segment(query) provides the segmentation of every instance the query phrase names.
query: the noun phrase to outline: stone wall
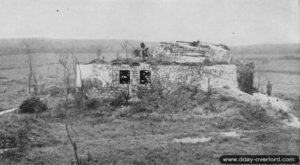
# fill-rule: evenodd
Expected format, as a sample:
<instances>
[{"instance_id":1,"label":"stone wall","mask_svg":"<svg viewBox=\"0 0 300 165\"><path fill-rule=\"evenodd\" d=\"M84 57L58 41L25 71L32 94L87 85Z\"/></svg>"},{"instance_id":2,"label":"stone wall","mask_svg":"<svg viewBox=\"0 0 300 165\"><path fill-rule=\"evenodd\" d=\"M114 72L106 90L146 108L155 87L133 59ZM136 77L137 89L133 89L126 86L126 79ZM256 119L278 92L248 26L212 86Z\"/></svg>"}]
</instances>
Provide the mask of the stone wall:
<instances>
[{"instance_id":1,"label":"stone wall","mask_svg":"<svg viewBox=\"0 0 300 165\"><path fill-rule=\"evenodd\" d=\"M109 95L113 95L112 91L118 92L121 89L126 89L128 88L131 92L137 89L138 86L144 86L145 84L140 84L140 77L141 71L151 71L150 82L159 81L165 89L170 89L175 88L181 85L192 85L196 86L201 89L207 90L209 85L212 88L221 88L226 86L232 88L238 88L236 66L232 65L216 65L210 66L194 65L190 66L184 65L152 65L145 63L141 63L140 66L120 65L101 64L97 64L77 65L77 76L76 83L77 87L82 87L81 80L83 80L86 85L91 87L90 88L91 93L97 93L100 95L107 93L112 93ZM120 84L120 71L127 70L130 72L130 84Z\"/></svg>"}]
</instances>

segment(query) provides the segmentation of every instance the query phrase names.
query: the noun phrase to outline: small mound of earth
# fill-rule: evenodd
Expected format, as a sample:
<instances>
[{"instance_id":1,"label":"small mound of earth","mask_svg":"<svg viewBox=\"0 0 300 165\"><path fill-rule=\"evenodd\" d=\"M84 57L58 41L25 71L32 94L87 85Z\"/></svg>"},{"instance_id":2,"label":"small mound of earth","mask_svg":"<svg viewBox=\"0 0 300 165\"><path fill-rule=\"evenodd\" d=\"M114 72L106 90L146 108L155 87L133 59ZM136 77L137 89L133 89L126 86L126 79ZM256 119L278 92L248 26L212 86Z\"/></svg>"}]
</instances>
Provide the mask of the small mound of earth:
<instances>
[{"instance_id":1,"label":"small mound of earth","mask_svg":"<svg viewBox=\"0 0 300 165\"><path fill-rule=\"evenodd\" d=\"M178 139L180 138L176 139L172 139L174 140L171 142L180 143L199 143L199 142L201 143L206 142L211 140L211 138L209 137L200 137L202 138L196 137L193 138L189 137L184 137L186 138L182 138Z\"/></svg>"},{"instance_id":2,"label":"small mound of earth","mask_svg":"<svg viewBox=\"0 0 300 165\"><path fill-rule=\"evenodd\" d=\"M291 111L295 110L292 103L286 100L281 99L273 96L268 96L261 93L255 93L252 95L250 95L241 91L237 89L218 89L218 92L225 96L235 98L236 100L245 102L255 106L255 105L259 105L268 110L268 114L273 117L277 118L281 118L281 123L282 121L285 125L297 128L300 128L300 122L299 118L295 116ZM284 119L282 119L282 114L286 114L288 115L284 115Z\"/></svg>"}]
</instances>

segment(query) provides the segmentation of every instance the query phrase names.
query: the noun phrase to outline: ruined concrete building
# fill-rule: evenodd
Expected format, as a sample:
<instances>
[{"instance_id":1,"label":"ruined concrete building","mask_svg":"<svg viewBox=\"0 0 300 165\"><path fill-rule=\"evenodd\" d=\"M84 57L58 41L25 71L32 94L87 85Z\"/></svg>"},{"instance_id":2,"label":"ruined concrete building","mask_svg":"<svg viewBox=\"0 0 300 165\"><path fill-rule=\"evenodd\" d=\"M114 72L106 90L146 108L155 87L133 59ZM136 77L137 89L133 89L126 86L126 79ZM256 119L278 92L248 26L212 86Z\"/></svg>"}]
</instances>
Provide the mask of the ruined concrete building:
<instances>
[{"instance_id":1,"label":"ruined concrete building","mask_svg":"<svg viewBox=\"0 0 300 165\"><path fill-rule=\"evenodd\" d=\"M209 61L214 63L219 62L228 63L231 61L231 57L230 50L226 45L219 44L219 45L208 43L198 41L190 42L180 41L176 41L178 42L172 43L162 42L156 47L154 53L153 51L153 56L156 58L169 58L169 61L170 60L182 63L189 62L202 62L205 60L209 60Z\"/></svg>"},{"instance_id":2,"label":"ruined concrete building","mask_svg":"<svg viewBox=\"0 0 300 165\"><path fill-rule=\"evenodd\" d=\"M117 92L123 89L128 89L133 96L138 89L139 86L146 86L150 84L159 82L165 90L171 90L182 85L192 85L204 90L211 88L220 88L225 87L234 88L238 88L236 65L229 64L231 57L229 48L224 45L217 45L204 43L197 41L194 42L160 43L155 49L151 56L146 59L133 59L115 60L109 63L102 62L98 63L81 64L77 66L77 87L84 87L89 89L88 93L94 97L108 97L112 96Z\"/></svg>"}]
</instances>

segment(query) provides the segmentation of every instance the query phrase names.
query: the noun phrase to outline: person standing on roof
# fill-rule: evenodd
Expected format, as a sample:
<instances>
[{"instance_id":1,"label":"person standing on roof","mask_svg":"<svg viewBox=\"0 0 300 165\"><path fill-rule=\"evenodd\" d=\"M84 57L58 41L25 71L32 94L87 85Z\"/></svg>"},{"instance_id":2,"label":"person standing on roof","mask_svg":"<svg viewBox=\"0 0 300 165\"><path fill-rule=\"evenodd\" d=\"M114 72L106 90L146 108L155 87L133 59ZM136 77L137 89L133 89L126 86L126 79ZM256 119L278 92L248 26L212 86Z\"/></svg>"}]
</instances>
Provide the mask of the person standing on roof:
<instances>
[{"instance_id":1,"label":"person standing on roof","mask_svg":"<svg viewBox=\"0 0 300 165\"><path fill-rule=\"evenodd\" d=\"M272 89L272 85L270 81L269 80L266 86L267 90L267 95L270 96L271 96Z\"/></svg>"},{"instance_id":2,"label":"person standing on roof","mask_svg":"<svg viewBox=\"0 0 300 165\"><path fill-rule=\"evenodd\" d=\"M146 45L142 42L140 45L142 49L142 60L145 61L145 58L148 57L148 48L146 48Z\"/></svg>"}]
</instances>

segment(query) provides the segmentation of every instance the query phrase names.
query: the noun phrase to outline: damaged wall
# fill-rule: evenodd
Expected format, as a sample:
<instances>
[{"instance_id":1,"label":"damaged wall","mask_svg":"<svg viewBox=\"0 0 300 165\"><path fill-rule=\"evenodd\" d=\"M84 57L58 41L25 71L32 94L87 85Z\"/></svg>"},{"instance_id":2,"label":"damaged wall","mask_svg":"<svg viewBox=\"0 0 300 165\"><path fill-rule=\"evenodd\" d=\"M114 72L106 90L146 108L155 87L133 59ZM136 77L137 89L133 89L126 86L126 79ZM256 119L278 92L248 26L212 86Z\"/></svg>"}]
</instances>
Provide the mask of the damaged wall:
<instances>
[{"instance_id":1,"label":"damaged wall","mask_svg":"<svg viewBox=\"0 0 300 165\"><path fill-rule=\"evenodd\" d=\"M122 65L99 64L77 65L77 74L76 83L77 87L81 87L81 79L87 82L94 83L93 88L93 92L100 91L101 94L108 93L107 91L118 90L126 87L130 88L130 91L135 91L138 86L145 85L140 83L145 83L148 75L150 78L149 82L152 82L156 80L159 80L164 88L171 90L179 85L194 85L206 91L208 87L208 83L210 83L210 87L215 88L219 87L221 88L225 86L232 88L238 88L236 66L232 65L221 65L207 66L195 65L191 66L181 65L151 65L146 63L142 63L138 66ZM129 74L129 83L126 83L127 79L127 70ZM124 82L120 82L120 79L124 80Z\"/></svg>"}]
</instances>

